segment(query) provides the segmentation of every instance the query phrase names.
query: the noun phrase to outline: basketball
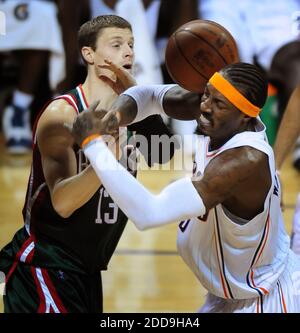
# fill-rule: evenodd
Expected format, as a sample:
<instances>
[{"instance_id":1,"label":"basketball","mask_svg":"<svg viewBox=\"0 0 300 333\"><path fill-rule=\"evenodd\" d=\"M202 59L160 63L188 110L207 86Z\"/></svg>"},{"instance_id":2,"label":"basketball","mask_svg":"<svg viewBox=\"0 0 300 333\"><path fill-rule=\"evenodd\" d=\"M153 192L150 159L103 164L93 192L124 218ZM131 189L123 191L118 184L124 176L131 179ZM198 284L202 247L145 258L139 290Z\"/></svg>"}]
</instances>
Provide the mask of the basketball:
<instances>
[{"instance_id":1,"label":"basketball","mask_svg":"<svg viewBox=\"0 0 300 333\"><path fill-rule=\"evenodd\" d=\"M167 69L172 79L178 84L185 89L196 92L203 93L205 86L212 75L227 65L239 61L236 43L231 34L222 26L212 21L204 20L194 20L183 25L174 32L169 39L166 49L165 60Z\"/></svg>"}]
</instances>

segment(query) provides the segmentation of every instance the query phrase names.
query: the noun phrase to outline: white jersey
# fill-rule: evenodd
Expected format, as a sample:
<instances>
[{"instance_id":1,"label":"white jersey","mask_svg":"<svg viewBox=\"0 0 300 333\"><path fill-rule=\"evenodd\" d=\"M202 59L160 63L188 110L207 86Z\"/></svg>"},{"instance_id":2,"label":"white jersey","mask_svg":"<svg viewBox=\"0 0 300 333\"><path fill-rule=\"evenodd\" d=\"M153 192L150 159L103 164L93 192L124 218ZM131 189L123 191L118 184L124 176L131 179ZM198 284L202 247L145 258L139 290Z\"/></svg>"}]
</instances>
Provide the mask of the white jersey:
<instances>
[{"instance_id":1,"label":"white jersey","mask_svg":"<svg viewBox=\"0 0 300 333\"><path fill-rule=\"evenodd\" d=\"M0 52L4 52L18 50L45 50L50 51L49 66L49 80L52 89L55 89L57 85L65 76L65 54L60 23L59 24L57 6L54 1L11 0L9 1L0 1L0 21L5 22L5 29L3 37L0 30Z\"/></svg>"},{"instance_id":2,"label":"white jersey","mask_svg":"<svg viewBox=\"0 0 300 333\"><path fill-rule=\"evenodd\" d=\"M299 0L262 0L258 1L248 0L239 1L231 0L224 1L214 0L199 0L199 9L203 18L214 21L222 25L232 34L236 41L238 46L241 61L252 63L255 55L257 60L266 70L270 69L273 56L282 46L288 43L299 39L299 23L300 4Z\"/></svg>"},{"instance_id":3,"label":"white jersey","mask_svg":"<svg viewBox=\"0 0 300 333\"><path fill-rule=\"evenodd\" d=\"M237 134L216 151L209 151L209 137L199 136L196 150L194 172L194 176L200 177L208 163L214 158L226 150L242 146L249 146L261 151L268 155L272 183L264 203L264 210L250 221L246 221L231 214L221 203L209 211L207 217L202 220L195 218L181 222L179 226L177 243L179 253L209 293L222 299L237 300L263 297L269 294L277 285L280 277L286 269L290 254L289 245L290 241L284 227L280 205L280 186L276 176L273 152L266 139L264 125L259 121L255 132L245 132Z\"/></svg>"}]
</instances>

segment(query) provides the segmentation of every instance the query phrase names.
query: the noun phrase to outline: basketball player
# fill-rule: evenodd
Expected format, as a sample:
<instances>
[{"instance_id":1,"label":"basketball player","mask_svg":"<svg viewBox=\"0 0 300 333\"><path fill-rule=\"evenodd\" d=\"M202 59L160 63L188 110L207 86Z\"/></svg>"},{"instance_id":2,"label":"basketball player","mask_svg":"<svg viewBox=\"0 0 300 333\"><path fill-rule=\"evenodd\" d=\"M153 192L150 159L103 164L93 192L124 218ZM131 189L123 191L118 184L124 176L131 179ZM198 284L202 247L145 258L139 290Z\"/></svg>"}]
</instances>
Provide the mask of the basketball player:
<instances>
[{"instance_id":1,"label":"basketball player","mask_svg":"<svg viewBox=\"0 0 300 333\"><path fill-rule=\"evenodd\" d=\"M120 17L114 15L98 16L80 27L78 37L80 50L87 67L87 76L84 84L67 93L52 100L41 113L34 130L33 160L23 213L25 226L16 233L12 241L0 252L0 270L6 274L6 296L4 296L4 312L102 312L102 288L100 271L105 270L127 222L127 218L109 196L96 175L92 167L88 165L83 153L75 144L69 132L64 128L64 124L72 124L76 116L96 100L101 99L100 106L108 109L119 94L135 83L131 73L134 58L133 47L133 38L130 24ZM137 126L134 130L144 132L143 128L156 134L163 130L167 133L161 118L152 118L152 123ZM125 137L125 142L128 134L125 128L120 136L120 140ZM116 75L111 68L117 73L123 68L121 77Z\"/></svg>"},{"instance_id":2,"label":"basketball player","mask_svg":"<svg viewBox=\"0 0 300 333\"><path fill-rule=\"evenodd\" d=\"M300 121L299 117L300 101L300 84L294 91L290 98L289 102L283 116L277 136L274 147L275 158L276 162L276 166L279 172L286 158L292 147L295 143L300 134ZM291 247L294 252L298 255L300 255L300 193L298 196L294 215L293 222L291 242Z\"/></svg>"},{"instance_id":3,"label":"basketball player","mask_svg":"<svg viewBox=\"0 0 300 333\"><path fill-rule=\"evenodd\" d=\"M267 96L267 81L256 66L244 63L236 63L226 67L211 77L202 97L197 119L199 134L195 160L196 165L193 179L185 178L177 181L168 186L158 195L153 195L145 188L120 165L108 149L100 134L107 132L107 125L112 130L117 124L122 125L137 121L151 114L148 105L154 103L161 106L161 111L171 116L184 116L190 109L195 116L198 110L191 107L189 93L176 86L143 86L130 88L116 100L111 112L102 119L104 111L85 113L78 116L73 126L73 134L77 143L82 145L84 152L107 190L122 209L138 228L142 230L180 221L178 232L178 250L183 259L209 293L201 312L300 312L300 293L296 288L299 283L300 262L289 248L289 238L284 228L280 206L280 186L276 176L273 152L266 139L264 126L258 116Z\"/></svg>"}]
</instances>

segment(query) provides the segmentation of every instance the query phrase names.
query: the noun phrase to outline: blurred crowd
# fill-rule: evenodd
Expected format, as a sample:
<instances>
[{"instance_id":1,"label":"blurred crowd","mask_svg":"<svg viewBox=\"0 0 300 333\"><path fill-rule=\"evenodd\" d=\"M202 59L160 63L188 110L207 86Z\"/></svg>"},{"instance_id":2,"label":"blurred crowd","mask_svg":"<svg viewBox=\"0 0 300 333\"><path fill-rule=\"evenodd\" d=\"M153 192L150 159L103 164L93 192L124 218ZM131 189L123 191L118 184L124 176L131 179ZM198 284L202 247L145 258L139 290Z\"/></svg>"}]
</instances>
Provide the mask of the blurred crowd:
<instances>
[{"instance_id":1,"label":"blurred crowd","mask_svg":"<svg viewBox=\"0 0 300 333\"><path fill-rule=\"evenodd\" d=\"M32 126L39 111L48 100L55 95L62 94L82 82L86 74L84 65L81 61L77 47L77 32L81 24L93 17L104 14L117 14L128 20L132 25L135 38L135 50L136 54L135 75L138 83L172 83L164 63L164 52L168 38L180 25L198 18L216 21L228 29L236 40L241 61L253 63L264 69L276 94L275 116L279 122L293 89L300 83L300 42L299 37L300 15L300 0L244 0L240 1L228 0L123 0L1 0L0 11L5 14L5 34L0 34L0 109L2 120L2 130L8 152L17 154L30 151ZM170 125L173 131L181 135L193 133L195 126L195 122L172 121ZM266 117L272 117L270 112Z\"/></svg>"}]
</instances>

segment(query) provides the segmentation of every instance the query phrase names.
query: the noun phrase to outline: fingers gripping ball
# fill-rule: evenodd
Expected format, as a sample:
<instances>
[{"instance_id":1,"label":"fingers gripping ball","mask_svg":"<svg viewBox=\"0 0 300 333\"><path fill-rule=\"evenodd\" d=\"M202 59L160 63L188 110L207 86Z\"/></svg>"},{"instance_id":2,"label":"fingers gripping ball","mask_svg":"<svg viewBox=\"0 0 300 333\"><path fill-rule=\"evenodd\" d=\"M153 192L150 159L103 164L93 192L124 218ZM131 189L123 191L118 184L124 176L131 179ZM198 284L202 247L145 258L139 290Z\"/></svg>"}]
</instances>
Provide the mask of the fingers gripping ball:
<instances>
[{"instance_id":1,"label":"fingers gripping ball","mask_svg":"<svg viewBox=\"0 0 300 333\"><path fill-rule=\"evenodd\" d=\"M195 20L185 24L176 30L169 39L166 50L165 59L167 68L170 75L174 81L184 88L191 91L202 93L210 77L225 66L239 61L237 47L234 39L230 33L222 26L212 21L204 20Z\"/></svg>"}]
</instances>

